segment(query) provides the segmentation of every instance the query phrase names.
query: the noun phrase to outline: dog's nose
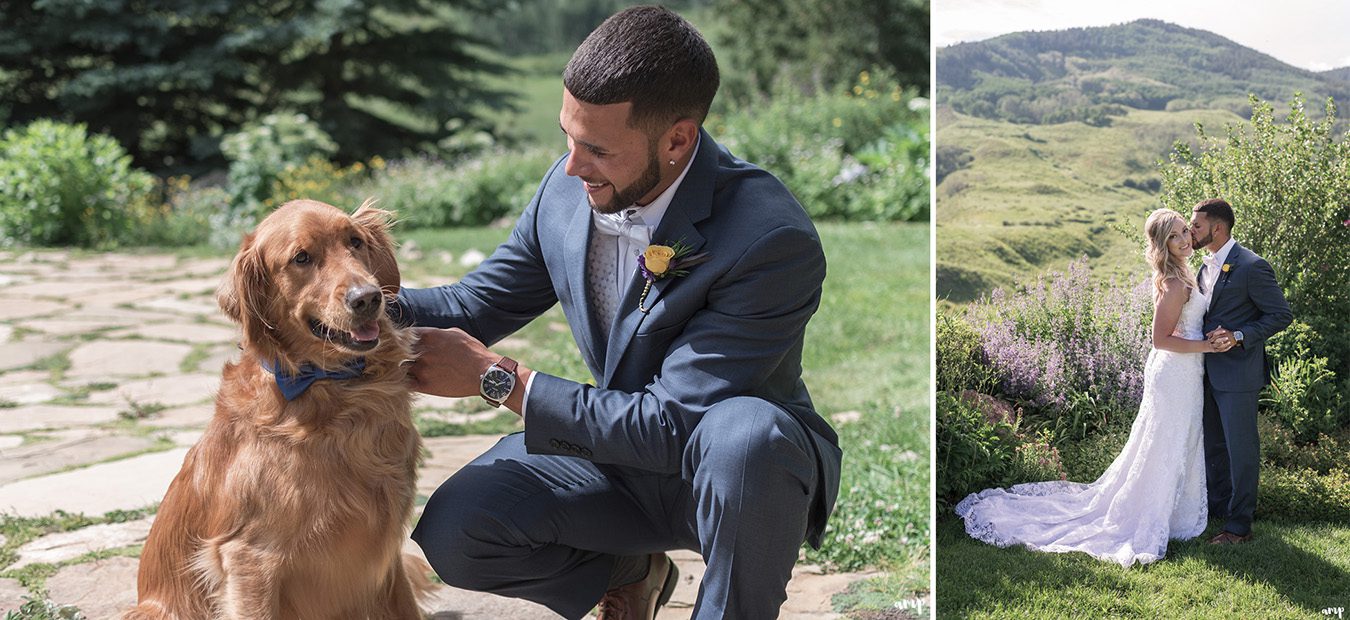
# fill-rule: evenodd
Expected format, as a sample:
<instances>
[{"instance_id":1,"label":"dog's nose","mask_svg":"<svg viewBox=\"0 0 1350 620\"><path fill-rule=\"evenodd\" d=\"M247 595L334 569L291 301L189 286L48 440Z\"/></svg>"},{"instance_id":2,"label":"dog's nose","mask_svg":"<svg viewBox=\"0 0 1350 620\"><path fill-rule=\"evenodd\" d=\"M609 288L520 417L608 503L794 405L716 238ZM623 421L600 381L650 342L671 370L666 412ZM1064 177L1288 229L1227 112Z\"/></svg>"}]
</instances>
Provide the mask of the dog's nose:
<instances>
[{"instance_id":1,"label":"dog's nose","mask_svg":"<svg viewBox=\"0 0 1350 620\"><path fill-rule=\"evenodd\" d=\"M381 290L375 285L359 285L350 287L346 295L346 303L353 313L359 316L371 313L379 306L381 299Z\"/></svg>"}]
</instances>

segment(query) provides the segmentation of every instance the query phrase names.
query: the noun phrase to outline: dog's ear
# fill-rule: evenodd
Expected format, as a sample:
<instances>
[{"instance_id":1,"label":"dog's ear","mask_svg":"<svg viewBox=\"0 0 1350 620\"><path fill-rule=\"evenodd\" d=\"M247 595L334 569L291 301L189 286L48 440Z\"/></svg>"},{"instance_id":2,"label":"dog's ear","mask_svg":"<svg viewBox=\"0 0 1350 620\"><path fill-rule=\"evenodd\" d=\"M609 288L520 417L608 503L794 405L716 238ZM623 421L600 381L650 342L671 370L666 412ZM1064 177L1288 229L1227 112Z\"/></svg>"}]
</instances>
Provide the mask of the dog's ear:
<instances>
[{"instance_id":1,"label":"dog's ear","mask_svg":"<svg viewBox=\"0 0 1350 620\"><path fill-rule=\"evenodd\" d=\"M239 250L217 289L217 302L226 316L242 327L244 343L270 356L275 352L277 345L273 326L269 324L265 315L268 284L269 280L256 243L255 233L249 233L244 237Z\"/></svg>"},{"instance_id":2,"label":"dog's ear","mask_svg":"<svg viewBox=\"0 0 1350 620\"><path fill-rule=\"evenodd\" d=\"M393 213L373 207L376 199L368 197L352 216L353 220L368 233L368 242L372 263L370 267L375 275L383 293L387 296L397 295L401 282L399 270L394 250L395 246L390 231L393 221Z\"/></svg>"}]
</instances>

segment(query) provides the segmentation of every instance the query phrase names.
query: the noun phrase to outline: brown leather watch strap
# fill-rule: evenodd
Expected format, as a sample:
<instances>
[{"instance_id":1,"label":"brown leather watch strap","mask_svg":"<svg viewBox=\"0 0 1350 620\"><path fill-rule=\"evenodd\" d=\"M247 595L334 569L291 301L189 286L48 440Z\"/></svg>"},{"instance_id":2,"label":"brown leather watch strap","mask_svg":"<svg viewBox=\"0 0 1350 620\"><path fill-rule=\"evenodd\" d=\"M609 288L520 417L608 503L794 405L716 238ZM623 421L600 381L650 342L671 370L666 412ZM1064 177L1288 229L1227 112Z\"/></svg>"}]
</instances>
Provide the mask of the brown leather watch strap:
<instances>
[{"instance_id":1,"label":"brown leather watch strap","mask_svg":"<svg viewBox=\"0 0 1350 620\"><path fill-rule=\"evenodd\" d=\"M508 357L503 356L501 360L496 365L505 370L513 375L517 375L518 364L516 361Z\"/></svg>"}]
</instances>

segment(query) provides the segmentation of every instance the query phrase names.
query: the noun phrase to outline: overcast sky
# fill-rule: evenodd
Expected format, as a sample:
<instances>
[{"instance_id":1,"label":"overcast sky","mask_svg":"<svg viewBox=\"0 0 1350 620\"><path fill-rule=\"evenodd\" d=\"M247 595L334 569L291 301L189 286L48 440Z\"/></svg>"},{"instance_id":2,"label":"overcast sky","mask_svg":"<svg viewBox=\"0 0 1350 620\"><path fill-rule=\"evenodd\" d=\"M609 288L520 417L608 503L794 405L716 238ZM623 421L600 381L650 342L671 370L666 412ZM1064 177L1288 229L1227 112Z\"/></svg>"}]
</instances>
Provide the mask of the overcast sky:
<instances>
[{"instance_id":1,"label":"overcast sky","mask_svg":"<svg viewBox=\"0 0 1350 620\"><path fill-rule=\"evenodd\" d=\"M1187 27L1207 30L1301 68L1319 71L1350 65L1350 0L1129 0L1121 3L1089 0L933 0L933 41L938 48L964 41L976 41L1011 32L1111 25L1146 18L1158 19Z\"/></svg>"}]
</instances>

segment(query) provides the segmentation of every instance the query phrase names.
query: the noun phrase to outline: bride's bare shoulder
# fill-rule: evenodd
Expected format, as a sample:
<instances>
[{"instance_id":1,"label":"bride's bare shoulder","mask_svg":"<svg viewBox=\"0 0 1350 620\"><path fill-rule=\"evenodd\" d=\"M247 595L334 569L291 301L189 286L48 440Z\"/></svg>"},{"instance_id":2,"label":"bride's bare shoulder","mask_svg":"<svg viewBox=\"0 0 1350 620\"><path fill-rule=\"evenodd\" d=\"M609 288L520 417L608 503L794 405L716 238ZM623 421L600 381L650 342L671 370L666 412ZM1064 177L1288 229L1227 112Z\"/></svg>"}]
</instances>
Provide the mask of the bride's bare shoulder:
<instances>
[{"instance_id":1,"label":"bride's bare shoulder","mask_svg":"<svg viewBox=\"0 0 1350 620\"><path fill-rule=\"evenodd\" d=\"M1188 300L1190 296L1191 287L1186 281L1178 277L1173 276L1163 280L1162 285L1162 293L1161 298L1164 300L1173 299Z\"/></svg>"}]
</instances>

